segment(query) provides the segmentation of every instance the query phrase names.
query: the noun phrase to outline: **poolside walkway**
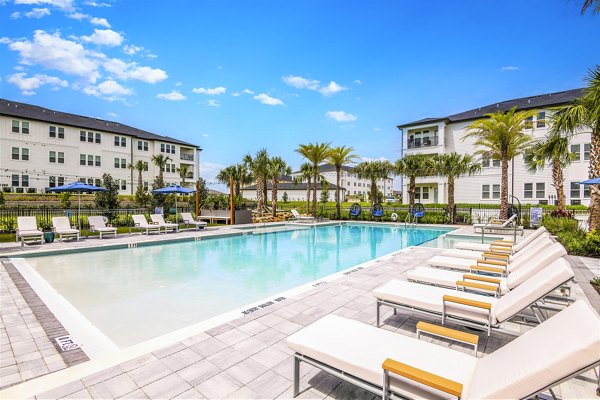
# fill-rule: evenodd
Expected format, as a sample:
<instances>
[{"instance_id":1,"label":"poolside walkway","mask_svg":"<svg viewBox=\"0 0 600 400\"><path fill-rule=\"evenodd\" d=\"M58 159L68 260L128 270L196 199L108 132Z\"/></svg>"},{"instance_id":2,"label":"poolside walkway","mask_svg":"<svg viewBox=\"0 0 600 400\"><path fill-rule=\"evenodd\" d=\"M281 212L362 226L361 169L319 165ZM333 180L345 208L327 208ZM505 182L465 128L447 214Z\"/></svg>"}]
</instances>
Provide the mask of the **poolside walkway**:
<instances>
[{"instance_id":1,"label":"poolside walkway","mask_svg":"<svg viewBox=\"0 0 600 400\"><path fill-rule=\"evenodd\" d=\"M156 398L196 398L267 399L292 397L292 353L286 346L285 339L293 333L323 316L332 313L375 325L375 300L371 293L374 288L394 278L405 279L406 271L417 265L421 265L439 249L416 247L382 259L363 269L354 269L339 279L322 284L298 295L183 340L164 344L142 355L131 359L115 361L118 357L105 357L85 362L8 388L0 392L0 398L35 398L39 399L70 398L124 398L133 399ZM373 399L375 396L303 363L301 373L301 394L298 399ZM21 315L31 315L3 265L2 270L2 359L6 356L6 350L15 353L16 346L5 347L14 321L5 316L5 305L13 301ZM590 371L585 377L572 379L560 385L554 392L563 398L589 398L595 395L594 371ZM382 328L415 337L415 326L420 318L401 311L394 317L389 309L384 308ZM495 333L490 339L480 333L480 350L489 354L512 340L513 336ZM577 258L583 264L577 266L584 274L598 265L585 266L598 260ZM22 331L41 332L33 317L27 317L27 327ZM466 352L471 351L460 345L437 340L430 340ZM585 298L584 289L574 284L573 293L576 298ZM4 364L0 386L6 386ZM510 323L509 328L519 330L522 326ZM42 336L39 346L48 346ZM54 356L47 348L46 358Z\"/></svg>"}]
</instances>

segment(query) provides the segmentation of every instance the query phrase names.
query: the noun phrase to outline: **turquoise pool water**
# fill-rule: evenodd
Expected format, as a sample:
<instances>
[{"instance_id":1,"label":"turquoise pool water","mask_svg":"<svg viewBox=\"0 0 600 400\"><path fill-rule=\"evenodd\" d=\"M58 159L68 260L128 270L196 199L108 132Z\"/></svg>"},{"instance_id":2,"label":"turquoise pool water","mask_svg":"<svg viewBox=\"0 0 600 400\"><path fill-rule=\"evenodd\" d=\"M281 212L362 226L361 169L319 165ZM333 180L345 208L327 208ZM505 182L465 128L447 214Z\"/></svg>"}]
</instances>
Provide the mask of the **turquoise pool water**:
<instances>
[{"instance_id":1,"label":"turquoise pool water","mask_svg":"<svg viewBox=\"0 0 600 400\"><path fill-rule=\"evenodd\" d=\"M418 245L433 239L451 230L427 228L408 229L362 224L344 224L335 226L278 228L274 231L256 230L239 235L133 248L27 258L27 262L65 298L119 347L125 347L179 329L312 281L409 246Z\"/></svg>"}]
</instances>

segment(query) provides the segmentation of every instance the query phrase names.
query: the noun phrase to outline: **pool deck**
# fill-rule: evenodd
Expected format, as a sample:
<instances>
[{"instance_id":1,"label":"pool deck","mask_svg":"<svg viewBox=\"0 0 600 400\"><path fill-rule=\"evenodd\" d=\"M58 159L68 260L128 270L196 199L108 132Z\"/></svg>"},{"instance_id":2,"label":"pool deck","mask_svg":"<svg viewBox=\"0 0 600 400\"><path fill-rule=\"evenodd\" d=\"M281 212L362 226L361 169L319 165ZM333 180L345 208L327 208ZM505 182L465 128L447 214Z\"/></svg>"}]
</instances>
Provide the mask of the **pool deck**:
<instances>
[{"instance_id":1,"label":"pool deck","mask_svg":"<svg viewBox=\"0 0 600 400\"><path fill-rule=\"evenodd\" d=\"M0 398L130 398L223 398L242 399L292 398L292 352L285 344L286 337L326 314L336 314L375 325L375 300L371 293L374 288L394 278L406 279L406 271L418 265L424 265L425 261L440 250L423 247L413 247L391 256L381 258L368 267L359 269L267 307L204 331L176 338L168 335L143 346L137 346L88 361L81 350L60 352L51 339L62 332L60 324L45 307L10 263L4 261L0 272L2 316L0 328ZM301 393L299 399L371 399L377 397L303 363L301 373ZM589 284L589 277L600 274L600 260L580 257L569 257L578 283L572 286L574 298L586 298L600 312L600 297ZM564 398L589 398L594 396L596 375L590 370L585 376L568 380L555 389L555 393ZM104 239L101 243L124 244L150 240L168 240L179 237L209 236L231 232L229 227L163 235L126 235L113 239ZM383 308L382 328L415 337L415 325L422 318L400 310L394 317L389 309ZM10 252L59 250L98 246L100 240L91 238L80 242L68 242L39 246L1 245L0 254ZM514 338L510 335L495 333L489 339L481 332L479 349L486 353L493 352ZM430 340L438 344L469 352L465 347L438 340ZM505 328L520 331L528 328L510 322ZM462 228L458 233L470 234L470 228Z\"/></svg>"}]
</instances>

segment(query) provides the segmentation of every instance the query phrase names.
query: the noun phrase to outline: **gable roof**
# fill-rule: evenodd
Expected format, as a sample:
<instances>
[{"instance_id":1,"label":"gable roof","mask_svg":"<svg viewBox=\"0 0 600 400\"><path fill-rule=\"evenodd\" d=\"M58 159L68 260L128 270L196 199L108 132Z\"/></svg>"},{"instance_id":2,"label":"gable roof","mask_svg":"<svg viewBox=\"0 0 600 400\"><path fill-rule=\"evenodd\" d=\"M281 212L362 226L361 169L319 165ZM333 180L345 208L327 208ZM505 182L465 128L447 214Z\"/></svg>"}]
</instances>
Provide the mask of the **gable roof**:
<instances>
[{"instance_id":1,"label":"gable roof","mask_svg":"<svg viewBox=\"0 0 600 400\"><path fill-rule=\"evenodd\" d=\"M413 126L422 125L427 123L438 122L454 123L463 121L474 120L482 117L486 114L501 111L505 112L515 107L519 110L526 110L544 108L563 105L583 96L585 89L580 88L565 91L526 97L514 99L488 105L454 114L443 118L427 118L396 126L400 129Z\"/></svg>"},{"instance_id":2,"label":"gable roof","mask_svg":"<svg viewBox=\"0 0 600 400\"><path fill-rule=\"evenodd\" d=\"M154 140L161 141L199 148L199 146L170 137L156 134L126 125L116 122L62 112L34 105L12 101L5 99L0 99L0 115L4 115L14 117L34 120L75 127L101 131L130 136L142 139Z\"/></svg>"}]
</instances>

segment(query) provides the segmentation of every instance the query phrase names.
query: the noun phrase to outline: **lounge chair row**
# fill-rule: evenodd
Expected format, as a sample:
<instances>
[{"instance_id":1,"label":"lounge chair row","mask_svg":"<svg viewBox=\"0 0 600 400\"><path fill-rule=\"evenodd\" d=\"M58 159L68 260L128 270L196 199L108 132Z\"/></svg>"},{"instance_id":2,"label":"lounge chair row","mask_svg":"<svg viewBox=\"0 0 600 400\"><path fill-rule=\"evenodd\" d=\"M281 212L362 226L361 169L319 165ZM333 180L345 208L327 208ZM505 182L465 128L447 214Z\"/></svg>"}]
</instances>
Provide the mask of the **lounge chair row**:
<instances>
[{"instance_id":1,"label":"lounge chair row","mask_svg":"<svg viewBox=\"0 0 600 400\"><path fill-rule=\"evenodd\" d=\"M492 247L500 246L502 251L488 256L508 255L499 271L486 275L478 274L485 271L474 268L466 273L461 263L451 271L447 265L441 267L419 267L409 272L408 277L412 282L393 280L373 290L377 303L377 327L333 315L326 316L288 338L288 346L295 351L294 376L294 396L299 394L300 363L305 362L381 396L386 400L390 395L418 399L465 398L527 398L547 390L563 380L577 375L600 364L600 316L584 301L564 301L563 307L547 306L541 301L573 279L574 275L569 263L564 257L567 251L558 243L554 243L542 227L519 244L496 243L486 249L479 248L473 253L490 252ZM504 322L520 316L527 309L532 310L535 327L495 352L481 358L377 328L380 324L380 310L382 306L408 310L447 322L486 330L488 336ZM477 346L478 336L422 322L416 328ZM549 319L543 308L561 311ZM478 258L456 258L455 260L467 259L475 268Z\"/></svg>"}]
</instances>

